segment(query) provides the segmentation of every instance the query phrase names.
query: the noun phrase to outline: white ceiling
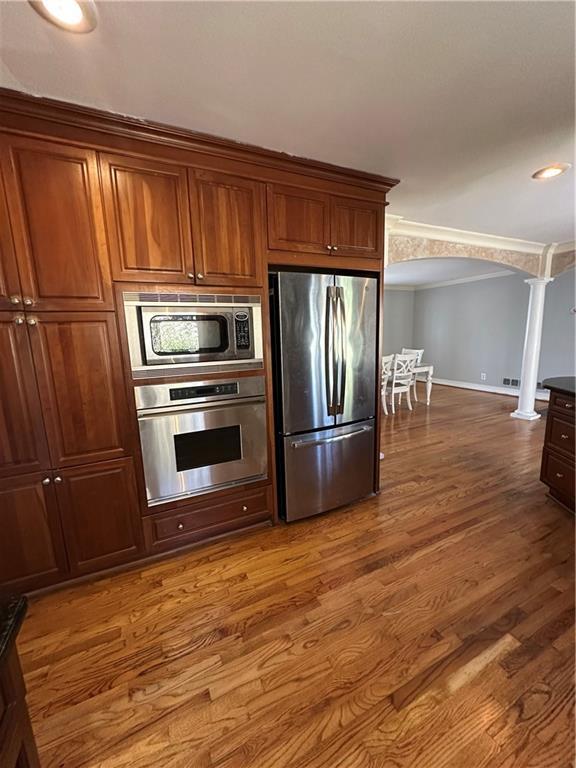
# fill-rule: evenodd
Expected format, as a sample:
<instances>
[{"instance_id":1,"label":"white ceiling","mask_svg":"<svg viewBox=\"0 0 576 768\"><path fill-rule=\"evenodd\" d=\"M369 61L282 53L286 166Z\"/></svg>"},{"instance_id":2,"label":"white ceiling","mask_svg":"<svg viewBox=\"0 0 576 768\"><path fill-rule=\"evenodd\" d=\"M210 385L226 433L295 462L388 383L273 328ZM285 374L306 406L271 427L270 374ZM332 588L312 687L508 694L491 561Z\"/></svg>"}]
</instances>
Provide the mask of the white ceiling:
<instances>
[{"instance_id":1,"label":"white ceiling","mask_svg":"<svg viewBox=\"0 0 576 768\"><path fill-rule=\"evenodd\" d=\"M467 281L473 279L514 274L519 274L526 277L527 274L495 263L465 258L441 258L437 259L422 259L388 265L385 270L385 287L418 287L434 285L439 283Z\"/></svg>"},{"instance_id":2,"label":"white ceiling","mask_svg":"<svg viewBox=\"0 0 576 768\"><path fill-rule=\"evenodd\" d=\"M98 2L100 21L95 33L77 36L55 28L39 17L26 2L0 2L1 83L9 87L203 131L304 156L401 178L402 184L390 194L389 212L420 222L544 242L574 240L574 170L555 180L536 182L529 177L534 170L553 161L574 162L574 3L562 2Z\"/></svg>"}]
</instances>

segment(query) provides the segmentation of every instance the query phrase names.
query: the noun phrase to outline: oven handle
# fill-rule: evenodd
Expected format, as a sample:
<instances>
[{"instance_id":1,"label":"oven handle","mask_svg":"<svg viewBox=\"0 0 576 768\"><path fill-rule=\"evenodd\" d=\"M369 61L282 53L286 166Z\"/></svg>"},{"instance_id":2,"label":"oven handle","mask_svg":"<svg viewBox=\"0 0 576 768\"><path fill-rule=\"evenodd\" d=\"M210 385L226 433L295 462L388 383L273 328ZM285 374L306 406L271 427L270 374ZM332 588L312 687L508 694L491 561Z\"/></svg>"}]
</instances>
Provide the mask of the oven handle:
<instances>
[{"instance_id":1,"label":"oven handle","mask_svg":"<svg viewBox=\"0 0 576 768\"><path fill-rule=\"evenodd\" d=\"M137 415L138 419L159 416L167 416L177 414L181 414L190 411L206 411L221 410L242 405L266 403L264 395L259 397L239 398L208 403L188 404L180 406L163 406L138 410Z\"/></svg>"}]
</instances>

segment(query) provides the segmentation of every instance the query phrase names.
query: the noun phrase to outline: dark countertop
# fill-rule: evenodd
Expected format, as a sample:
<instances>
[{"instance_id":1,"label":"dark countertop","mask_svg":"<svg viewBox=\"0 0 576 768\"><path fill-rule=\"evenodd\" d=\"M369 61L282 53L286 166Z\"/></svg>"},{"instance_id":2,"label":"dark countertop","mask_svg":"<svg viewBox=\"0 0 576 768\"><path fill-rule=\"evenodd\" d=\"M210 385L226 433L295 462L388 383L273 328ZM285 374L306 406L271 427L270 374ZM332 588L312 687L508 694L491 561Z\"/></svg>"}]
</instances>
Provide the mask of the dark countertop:
<instances>
[{"instance_id":1,"label":"dark countertop","mask_svg":"<svg viewBox=\"0 0 576 768\"><path fill-rule=\"evenodd\" d=\"M0 664L4 660L4 656L8 651L15 639L18 633L27 610L27 601L25 597L15 597L0 598Z\"/></svg>"},{"instance_id":2,"label":"dark countertop","mask_svg":"<svg viewBox=\"0 0 576 768\"><path fill-rule=\"evenodd\" d=\"M557 391L565 394L574 396L576 387L576 377L572 376L565 376L561 377L557 377L545 379L542 383L543 387L547 389Z\"/></svg>"}]
</instances>

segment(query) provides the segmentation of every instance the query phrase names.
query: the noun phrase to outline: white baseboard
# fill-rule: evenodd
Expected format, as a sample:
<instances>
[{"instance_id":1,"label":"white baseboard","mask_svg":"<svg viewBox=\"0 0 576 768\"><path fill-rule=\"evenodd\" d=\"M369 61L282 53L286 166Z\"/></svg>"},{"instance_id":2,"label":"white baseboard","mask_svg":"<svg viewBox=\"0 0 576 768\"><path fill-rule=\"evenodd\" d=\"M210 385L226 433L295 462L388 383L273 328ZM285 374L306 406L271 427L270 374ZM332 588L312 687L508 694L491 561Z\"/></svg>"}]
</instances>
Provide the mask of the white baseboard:
<instances>
[{"instance_id":1,"label":"white baseboard","mask_svg":"<svg viewBox=\"0 0 576 768\"><path fill-rule=\"evenodd\" d=\"M468 389L517 397L519 396L519 388L515 387L496 386L467 382L441 379L437 378L432 378L433 383L458 388ZM550 393L549 390L537 390L536 397L537 400L548 401Z\"/></svg>"}]
</instances>

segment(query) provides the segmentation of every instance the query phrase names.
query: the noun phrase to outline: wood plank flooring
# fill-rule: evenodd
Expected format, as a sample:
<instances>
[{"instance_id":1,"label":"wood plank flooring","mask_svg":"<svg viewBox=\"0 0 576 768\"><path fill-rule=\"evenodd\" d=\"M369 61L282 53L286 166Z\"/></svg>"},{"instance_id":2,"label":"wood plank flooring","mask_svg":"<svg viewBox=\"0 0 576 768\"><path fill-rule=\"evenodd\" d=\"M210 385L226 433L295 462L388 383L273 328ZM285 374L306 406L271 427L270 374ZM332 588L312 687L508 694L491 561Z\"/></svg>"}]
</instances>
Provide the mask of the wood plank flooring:
<instances>
[{"instance_id":1,"label":"wood plank flooring","mask_svg":"<svg viewBox=\"0 0 576 768\"><path fill-rule=\"evenodd\" d=\"M309 520L214 544L148 567L34 599L19 642L34 728L44 768L524 768L567 768L574 765L574 598L573 517L549 499L538 477L545 422L521 422L508 417L516 401L501 396L435 386L431 404L384 419L383 494L348 508Z\"/></svg>"}]
</instances>

